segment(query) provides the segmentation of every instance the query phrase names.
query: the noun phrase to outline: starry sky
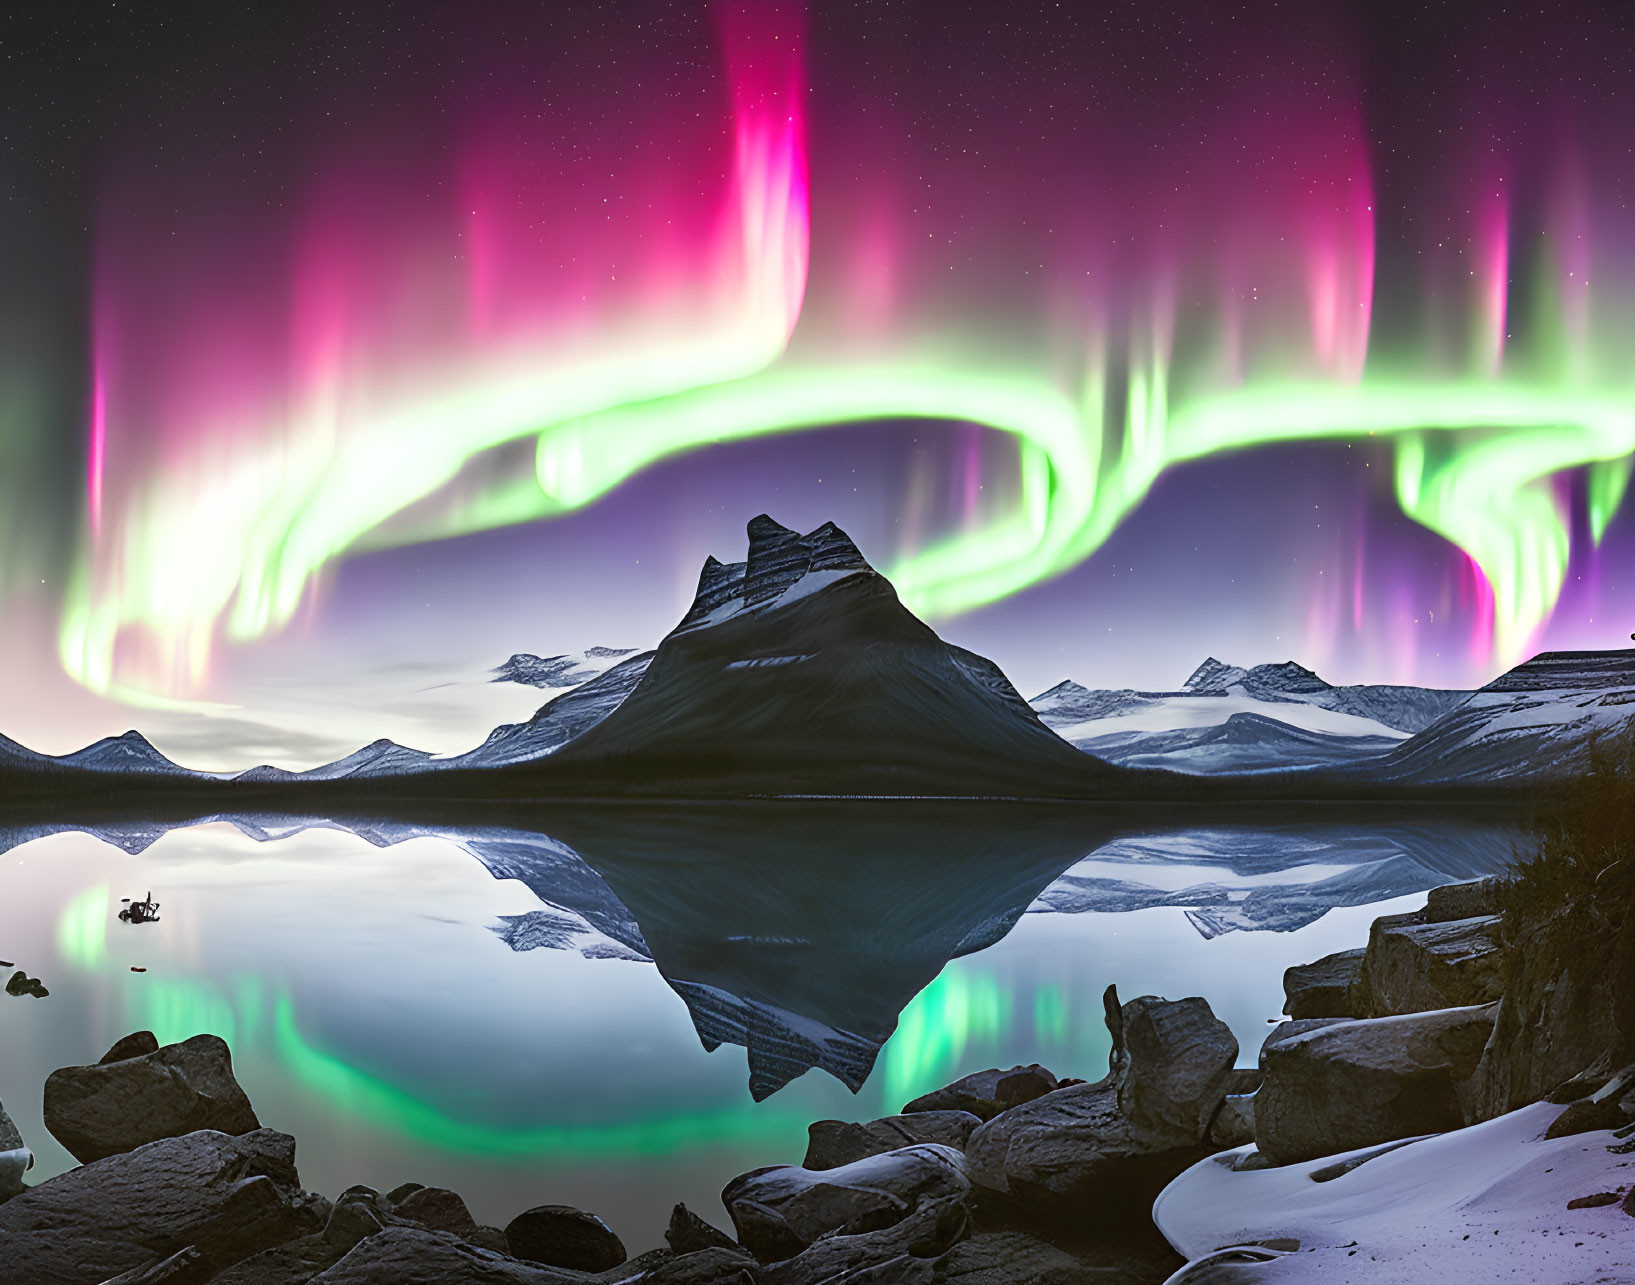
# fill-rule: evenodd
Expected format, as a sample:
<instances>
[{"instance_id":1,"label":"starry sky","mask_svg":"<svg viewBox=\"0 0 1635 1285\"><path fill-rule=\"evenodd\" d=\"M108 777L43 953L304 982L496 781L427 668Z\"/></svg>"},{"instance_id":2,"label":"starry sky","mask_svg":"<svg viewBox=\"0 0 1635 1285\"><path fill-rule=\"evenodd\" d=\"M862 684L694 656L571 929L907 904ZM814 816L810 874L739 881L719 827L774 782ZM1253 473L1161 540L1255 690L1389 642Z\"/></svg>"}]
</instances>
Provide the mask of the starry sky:
<instances>
[{"instance_id":1,"label":"starry sky","mask_svg":"<svg viewBox=\"0 0 1635 1285\"><path fill-rule=\"evenodd\" d=\"M44 5L0 18L0 731L54 753L136 725L178 759L204 767L319 763L380 734L450 752L537 705L538 693L482 681L508 654L653 644L686 609L703 556L742 557L744 522L762 510L801 530L835 519L945 637L995 658L1029 696L1060 680L1172 689L1209 653L1243 664L1296 658L1334 680L1475 685L1538 649L1628 642L1635 524L1622 504L1635 445L1635 400L1626 353L1635 334L1635 19L1620 5L784 3L474 3Z\"/></svg>"}]
</instances>

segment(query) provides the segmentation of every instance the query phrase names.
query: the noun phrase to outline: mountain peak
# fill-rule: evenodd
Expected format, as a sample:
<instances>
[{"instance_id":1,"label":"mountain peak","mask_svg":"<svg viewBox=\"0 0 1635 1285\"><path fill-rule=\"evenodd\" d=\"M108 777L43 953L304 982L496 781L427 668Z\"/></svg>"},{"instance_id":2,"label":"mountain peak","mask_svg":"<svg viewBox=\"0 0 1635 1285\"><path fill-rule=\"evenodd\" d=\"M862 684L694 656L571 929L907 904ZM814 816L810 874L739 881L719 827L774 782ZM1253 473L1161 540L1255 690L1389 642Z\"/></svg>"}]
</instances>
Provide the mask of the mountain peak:
<instances>
[{"instance_id":1,"label":"mountain peak","mask_svg":"<svg viewBox=\"0 0 1635 1285\"><path fill-rule=\"evenodd\" d=\"M1328 689L1332 686L1313 671L1289 659L1284 662L1258 665L1249 670L1246 676L1249 686L1284 691L1314 692Z\"/></svg>"},{"instance_id":2,"label":"mountain peak","mask_svg":"<svg viewBox=\"0 0 1635 1285\"><path fill-rule=\"evenodd\" d=\"M710 555L702 567L694 603L678 628L684 630L719 622L747 610L761 610L775 605L804 580L813 589L853 573L873 573L873 569L847 534L832 522L826 522L804 536L761 513L747 523L748 551L746 562L724 563Z\"/></svg>"},{"instance_id":3,"label":"mountain peak","mask_svg":"<svg viewBox=\"0 0 1635 1285\"><path fill-rule=\"evenodd\" d=\"M1248 672L1244 668L1228 664L1210 655L1199 665L1183 685L1184 690L1196 692L1213 692L1222 691L1231 686L1242 681Z\"/></svg>"}]
</instances>

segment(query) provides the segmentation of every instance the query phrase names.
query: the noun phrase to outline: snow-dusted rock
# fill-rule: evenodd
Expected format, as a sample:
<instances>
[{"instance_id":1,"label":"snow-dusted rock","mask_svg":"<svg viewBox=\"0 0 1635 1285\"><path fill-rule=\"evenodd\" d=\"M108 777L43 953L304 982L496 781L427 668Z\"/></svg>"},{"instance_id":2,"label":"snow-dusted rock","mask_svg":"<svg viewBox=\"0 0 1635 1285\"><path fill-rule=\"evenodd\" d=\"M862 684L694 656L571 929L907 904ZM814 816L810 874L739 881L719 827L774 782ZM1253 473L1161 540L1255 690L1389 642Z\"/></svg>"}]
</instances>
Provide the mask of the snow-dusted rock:
<instances>
[{"instance_id":1,"label":"snow-dusted rock","mask_svg":"<svg viewBox=\"0 0 1635 1285\"><path fill-rule=\"evenodd\" d=\"M972 1187L963 1154L951 1147L935 1144L917 1144L817 1173L797 1166L780 1166L752 1171L731 1181L721 1196L742 1244L765 1262L791 1258L822 1237L879 1229L900 1222L924 1204L948 1199L963 1200Z\"/></svg>"},{"instance_id":2,"label":"snow-dusted rock","mask_svg":"<svg viewBox=\"0 0 1635 1285\"><path fill-rule=\"evenodd\" d=\"M1465 1120L1459 1091L1474 1071L1493 1027L1496 1004L1372 1019L1313 1024L1294 1033L1274 1032L1262 1050L1263 1085L1255 1097L1256 1136L1258 1149L1272 1164L1285 1164L1335 1152L1456 1128Z\"/></svg>"}]
</instances>

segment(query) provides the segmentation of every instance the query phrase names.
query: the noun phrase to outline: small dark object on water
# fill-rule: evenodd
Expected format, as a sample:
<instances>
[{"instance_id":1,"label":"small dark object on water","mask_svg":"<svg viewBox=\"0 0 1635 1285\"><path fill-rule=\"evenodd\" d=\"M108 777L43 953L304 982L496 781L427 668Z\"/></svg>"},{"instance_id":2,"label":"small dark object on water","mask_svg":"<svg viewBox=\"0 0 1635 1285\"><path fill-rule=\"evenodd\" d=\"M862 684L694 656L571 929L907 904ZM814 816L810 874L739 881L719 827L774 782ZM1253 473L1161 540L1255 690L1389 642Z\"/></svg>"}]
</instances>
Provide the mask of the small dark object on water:
<instances>
[{"instance_id":1,"label":"small dark object on water","mask_svg":"<svg viewBox=\"0 0 1635 1285\"><path fill-rule=\"evenodd\" d=\"M0 968L14 967L13 961L8 961L0 960Z\"/></svg>"},{"instance_id":2,"label":"small dark object on water","mask_svg":"<svg viewBox=\"0 0 1635 1285\"><path fill-rule=\"evenodd\" d=\"M130 971L134 973L145 973L147 969L141 966L131 966Z\"/></svg>"},{"instance_id":3,"label":"small dark object on water","mask_svg":"<svg viewBox=\"0 0 1635 1285\"><path fill-rule=\"evenodd\" d=\"M7 994L13 996L31 995L38 998L43 998L49 996L49 991L40 983L39 979L28 977L24 971L18 969L8 981L5 988Z\"/></svg>"},{"instance_id":4,"label":"small dark object on water","mask_svg":"<svg viewBox=\"0 0 1635 1285\"><path fill-rule=\"evenodd\" d=\"M131 902L129 898L121 900L129 902L128 906L120 911L118 917L123 921L133 923L154 922L158 920L159 903L153 902L150 890L143 901Z\"/></svg>"}]
</instances>

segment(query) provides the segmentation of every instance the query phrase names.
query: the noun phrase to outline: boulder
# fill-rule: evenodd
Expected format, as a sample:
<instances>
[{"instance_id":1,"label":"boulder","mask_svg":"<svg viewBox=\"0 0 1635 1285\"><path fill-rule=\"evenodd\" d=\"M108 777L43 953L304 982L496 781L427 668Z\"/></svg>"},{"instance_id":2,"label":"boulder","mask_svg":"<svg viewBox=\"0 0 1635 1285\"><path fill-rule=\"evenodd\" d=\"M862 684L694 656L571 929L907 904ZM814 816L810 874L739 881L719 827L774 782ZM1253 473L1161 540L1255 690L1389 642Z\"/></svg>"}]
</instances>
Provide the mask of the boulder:
<instances>
[{"instance_id":1,"label":"boulder","mask_svg":"<svg viewBox=\"0 0 1635 1285\"><path fill-rule=\"evenodd\" d=\"M56 1070L47 1079L44 1092L44 1121L47 1128L79 1162L87 1163L131 1150L158 1139L178 1137L201 1129L241 1135L261 1127L249 1101L233 1076L230 1052L225 1042L215 1035L201 1035L139 1056Z\"/></svg>"},{"instance_id":2,"label":"boulder","mask_svg":"<svg viewBox=\"0 0 1635 1285\"><path fill-rule=\"evenodd\" d=\"M1361 991L1365 948L1360 947L1330 954L1312 963L1290 967L1284 972L1283 985L1286 999L1284 1011L1290 1018L1301 1019L1323 1017L1360 1017L1370 1015L1365 993Z\"/></svg>"},{"instance_id":3,"label":"boulder","mask_svg":"<svg viewBox=\"0 0 1635 1285\"><path fill-rule=\"evenodd\" d=\"M966 1147L972 1181L984 1190L1010 1197L1036 1215L1082 1223L1089 1217L1117 1224L1151 1201L1162 1184L1208 1150L1207 1130L1235 1077L1236 1040L1200 998L1171 1001L1145 996L1120 1006L1111 987L1107 997L1108 1026L1113 1038L1110 1075L1099 1083L1067 1086L999 1115L973 1132Z\"/></svg>"},{"instance_id":4,"label":"boulder","mask_svg":"<svg viewBox=\"0 0 1635 1285\"><path fill-rule=\"evenodd\" d=\"M1570 923L1551 920L1510 946L1504 997L1500 1000L1495 1030L1470 1089L1467 1122L1486 1120L1538 1101L1563 1084L1607 1059L1618 1025L1616 1017L1614 975L1603 965L1581 958Z\"/></svg>"},{"instance_id":5,"label":"boulder","mask_svg":"<svg viewBox=\"0 0 1635 1285\"><path fill-rule=\"evenodd\" d=\"M1372 926L1364 967L1368 1009L1359 1015L1378 1017L1484 1004L1498 1000L1502 991L1503 955L1495 934L1500 920L1491 916L1425 923L1416 916L1393 916L1377 919Z\"/></svg>"},{"instance_id":6,"label":"boulder","mask_svg":"<svg viewBox=\"0 0 1635 1285\"><path fill-rule=\"evenodd\" d=\"M1206 1152L1200 1137L1155 1136L1137 1129L1121 1108L1117 1083L1110 1077L1108 1081L1065 1088L1004 1114L975 1131L966 1147L972 1181L987 1192L1002 1194L1045 1219L1104 1216L1115 1223L1139 1211L1168 1180Z\"/></svg>"},{"instance_id":7,"label":"boulder","mask_svg":"<svg viewBox=\"0 0 1635 1285\"><path fill-rule=\"evenodd\" d=\"M963 1154L940 1144L918 1144L817 1173L797 1166L780 1166L752 1171L731 1181L721 1195L738 1234L738 1241L764 1262L774 1262L795 1256L822 1237L837 1234L847 1236L894 1226L927 1202L953 1198L964 1200L971 1189Z\"/></svg>"},{"instance_id":8,"label":"boulder","mask_svg":"<svg viewBox=\"0 0 1635 1285\"><path fill-rule=\"evenodd\" d=\"M1509 880L1504 876L1495 875L1471 881L1438 887L1428 891L1423 920L1427 923L1440 923L1479 917L1496 916L1502 913L1502 898Z\"/></svg>"},{"instance_id":9,"label":"boulder","mask_svg":"<svg viewBox=\"0 0 1635 1285\"><path fill-rule=\"evenodd\" d=\"M1128 1056L1128 1070L1121 1085L1120 1105L1138 1131L1194 1142L1203 1137L1226 1092L1238 1052L1238 1044L1227 1025L1214 1016L1206 1000L1196 997L1173 1001L1145 995L1122 1005L1123 1030Z\"/></svg>"},{"instance_id":10,"label":"boulder","mask_svg":"<svg viewBox=\"0 0 1635 1285\"><path fill-rule=\"evenodd\" d=\"M546 1205L532 1208L516 1216L504 1230L511 1254L529 1262L587 1272L607 1271L625 1262L627 1257L624 1245L605 1223L593 1214L565 1205Z\"/></svg>"},{"instance_id":11,"label":"boulder","mask_svg":"<svg viewBox=\"0 0 1635 1285\"><path fill-rule=\"evenodd\" d=\"M320 1231L329 1215L328 1202L302 1192L294 1162L294 1139L264 1128L237 1137L209 1130L159 1141L73 1169L0 1204L0 1237L7 1265L31 1285L95 1285L194 1247L206 1277L261 1251Z\"/></svg>"},{"instance_id":12,"label":"boulder","mask_svg":"<svg viewBox=\"0 0 1635 1285\"><path fill-rule=\"evenodd\" d=\"M391 1214L436 1231L444 1231L465 1238L478 1230L478 1225L461 1197L451 1190L437 1187L419 1187L391 1206Z\"/></svg>"},{"instance_id":13,"label":"boulder","mask_svg":"<svg viewBox=\"0 0 1635 1285\"><path fill-rule=\"evenodd\" d=\"M930 1112L967 1112L985 1121L1014 1106L1033 1100L1058 1087L1057 1076L1037 1063L1004 1070L994 1068L969 1074L951 1084L915 1099L903 1107L903 1115Z\"/></svg>"},{"instance_id":14,"label":"boulder","mask_svg":"<svg viewBox=\"0 0 1635 1285\"><path fill-rule=\"evenodd\" d=\"M1260 1153L1274 1166L1314 1158L1394 1140L1458 1128L1465 1124L1460 1091L1475 1068L1494 1026L1495 1004L1392 1017L1310 1024L1304 1030L1274 1033L1262 1049L1261 1062L1266 1079L1255 1100L1256 1141Z\"/></svg>"},{"instance_id":15,"label":"boulder","mask_svg":"<svg viewBox=\"0 0 1635 1285\"><path fill-rule=\"evenodd\" d=\"M728 1236L706 1220L688 1209L683 1202L674 1206L666 1233L666 1241L670 1249L680 1256L716 1248L739 1251L740 1247Z\"/></svg>"},{"instance_id":16,"label":"boulder","mask_svg":"<svg viewBox=\"0 0 1635 1285\"><path fill-rule=\"evenodd\" d=\"M23 1176L33 1166L34 1160L31 1150L25 1145L20 1133L13 1122L0 1104L0 1202L24 1190Z\"/></svg>"},{"instance_id":17,"label":"boulder","mask_svg":"<svg viewBox=\"0 0 1635 1285\"><path fill-rule=\"evenodd\" d=\"M308 1285L525 1285L597 1285L599 1278L590 1274L522 1262L473 1246L450 1234L421 1228L392 1226L361 1241L335 1264L309 1280Z\"/></svg>"},{"instance_id":18,"label":"boulder","mask_svg":"<svg viewBox=\"0 0 1635 1285\"><path fill-rule=\"evenodd\" d=\"M773 1265L764 1272L764 1285L824 1285L829 1282L872 1281L897 1285L928 1285L936 1279L936 1260L969 1233L969 1215L962 1196L951 1196L928 1201L888 1228L823 1236L798 1255Z\"/></svg>"},{"instance_id":19,"label":"boulder","mask_svg":"<svg viewBox=\"0 0 1635 1285\"><path fill-rule=\"evenodd\" d=\"M862 1123L822 1120L809 1125L809 1145L801 1166L811 1170L826 1170L874 1155L922 1142L938 1143L962 1149L973 1130L983 1122L975 1114L961 1110L925 1110Z\"/></svg>"}]
</instances>

